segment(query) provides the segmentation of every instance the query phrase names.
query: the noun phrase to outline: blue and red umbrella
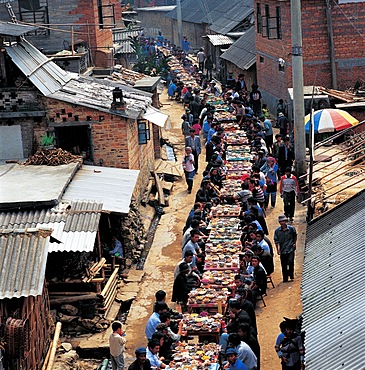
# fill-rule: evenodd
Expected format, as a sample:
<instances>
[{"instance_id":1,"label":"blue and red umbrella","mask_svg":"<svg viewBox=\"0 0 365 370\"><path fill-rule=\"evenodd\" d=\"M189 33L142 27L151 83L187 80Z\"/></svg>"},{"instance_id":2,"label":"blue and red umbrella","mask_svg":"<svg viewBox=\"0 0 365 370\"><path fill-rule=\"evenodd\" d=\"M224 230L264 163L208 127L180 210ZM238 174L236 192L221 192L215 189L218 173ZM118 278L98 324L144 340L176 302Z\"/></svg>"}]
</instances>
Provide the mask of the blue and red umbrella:
<instances>
[{"instance_id":1,"label":"blue and red umbrella","mask_svg":"<svg viewBox=\"0 0 365 370\"><path fill-rule=\"evenodd\" d=\"M347 112L339 109L324 109L313 112L313 116L314 128L314 133L324 133L338 131L357 125L359 121ZM305 116L305 129L308 134L310 131L310 115Z\"/></svg>"}]
</instances>

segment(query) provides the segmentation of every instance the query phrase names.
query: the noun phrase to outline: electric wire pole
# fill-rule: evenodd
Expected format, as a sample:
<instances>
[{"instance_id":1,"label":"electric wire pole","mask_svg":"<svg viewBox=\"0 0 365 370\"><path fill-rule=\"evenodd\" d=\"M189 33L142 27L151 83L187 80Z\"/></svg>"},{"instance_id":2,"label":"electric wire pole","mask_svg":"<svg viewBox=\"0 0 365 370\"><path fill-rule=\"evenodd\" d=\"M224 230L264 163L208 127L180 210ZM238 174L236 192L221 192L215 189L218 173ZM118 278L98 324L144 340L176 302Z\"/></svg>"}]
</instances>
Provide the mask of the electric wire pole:
<instances>
[{"instance_id":1,"label":"electric wire pole","mask_svg":"<svg viewBox=\"0 0 365 370\"><path fill-rule=\"evenodd\" d=\"M295 171L297 176L300 176L306 173L306 154L304 116L304 94L303 71L302 44L301 12L301 4L300 0L291 0L291 17L292 39L292 62L293 84L293 97L294 119L295 151Z\"/></svg>"}]
</instances>

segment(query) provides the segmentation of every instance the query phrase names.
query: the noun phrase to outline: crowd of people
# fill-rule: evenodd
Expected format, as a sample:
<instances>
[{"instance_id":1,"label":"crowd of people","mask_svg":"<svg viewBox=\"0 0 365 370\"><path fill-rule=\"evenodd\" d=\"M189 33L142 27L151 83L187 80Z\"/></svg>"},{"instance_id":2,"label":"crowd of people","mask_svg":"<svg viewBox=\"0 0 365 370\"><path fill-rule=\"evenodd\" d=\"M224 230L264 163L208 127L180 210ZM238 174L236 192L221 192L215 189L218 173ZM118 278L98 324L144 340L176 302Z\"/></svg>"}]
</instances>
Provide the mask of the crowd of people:
<instances>
[{"instance_id":1,"label":"crowd of people","mask_svg":"<svg viewBox=\"0 0 365 370\"><path fill-rule=\"evenodd\" d=\"M179 59L186 71L195 81L194 85L188 84L174 70L169 70L168 85L168 96L184 104L185 112L182 116L181 129L185 146L185 152L181 162L184 171L188 194L192 193L201 155L205 149L205 167L202 171L202 179L196 192L194 204L187 218L182 237L182 257L175 267L172 299L180 308L180 312L172 310L166 303L166 291L156 291L154 308L145 329L148 346L135 349L136 359L130 366L130 370L155 368L163 369L172 364L174 348L180 341L189 339L183 330L182 315L189 310L189 293L201 286L202 277L205 271L206 245L209 239L212 210L220 205L240 205L239 221L240 239L239 268L230 287L231 291L226 303L226 311L223 316L219 342L221 350L220 363L225 369L260 370L261 357L255 310L257 304L266 295L268 279L274 270L274 253L280 256L283 283L294 280L294 259L296 247L297 233L293 225L295 213L295 203L300 191L297 179L292 173L294 154L290 123L285 116L283 102L279 100L276 120L272 118L267 108L262 102L262 96L257 84L253 84L249 92L243 74L226 86L221 86L213 80L203 49L197 54L197 65L183 52L179 53ZM231 197L222 197L222 190L227 180L227 168L226 163L228 146L225 125L218 117L216 107L210 100L212 96L220 98L225 111L230 113L239 130L245 132L245 146L249 148L248 170L240 176L241 188ZM304 349L302 339L289 320L280 324L281 331L275 344L275 349L281 361L283 370L300 370L303 362ZM270 234L265 218L270 216L270 209L277 207L277 192L283 199L285 213L278 217L278 227ZM123 332L118 326L113 327L112 341L117 336L119 346L124 347ZM118 364L119 351L112 351L113 363ZM273 120L280 131L274 137ZM112 369L120 370L119 364ZM273 238L274 244L269 238L269 233Z\"/></svg>"}]
</instances>

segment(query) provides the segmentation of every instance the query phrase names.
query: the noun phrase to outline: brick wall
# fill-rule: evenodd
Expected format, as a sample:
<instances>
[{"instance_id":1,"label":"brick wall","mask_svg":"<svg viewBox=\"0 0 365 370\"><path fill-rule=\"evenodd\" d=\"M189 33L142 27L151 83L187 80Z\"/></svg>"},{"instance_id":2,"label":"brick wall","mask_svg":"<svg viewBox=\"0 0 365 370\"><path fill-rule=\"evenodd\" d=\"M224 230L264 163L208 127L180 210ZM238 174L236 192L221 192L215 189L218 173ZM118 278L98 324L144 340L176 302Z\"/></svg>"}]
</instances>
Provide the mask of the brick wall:
<instances>
[{"instance_id":1,"label":"brick wall","mask_svg":"<svg viewBox=\"0 0 365 370\"><path fill-rule=\"evenodd\" d=\"M154 140L152 124L150 122L150 128L151 138L146 145L138 145L138 128L136 120L129 120L123 117L102 112L84 107L76 106L48 98L44 98L47 108L47 116L51 126L75 125L88 123L91 127L93 149L94 163L99 165L101 158L104 166L109 167L122 168L140 170L136 193L137 200L140 200L150 175L150 171L154 169ZM47 130L45 126L36 133L40 136Z\"/></svg>"},{"instance_id":2,"label":"brick wall","mask_svg":"<svg viewBox=\"0 0 365 370\"><path fill-rule=\"evenodd\" d=\"M276 99L287 97L287 87L292 87L291 48L290 2L278 2L274 0L261 1L255 0L255 18L257 14L257 3L261 3L261 12L263 16L265 12L264 5L268 4L270 8L270 15L274 17L276 6L280 6L281 12L281 22L282 40L270 40L256 33L257 65L257 73L258 83L262 92L268 97ZM354 85L357 79L365 73L365 63L363 57L363 51L365 47L365 40L359 35L365 33L365 8L363 2L344 4L337 6L333 3L332 16L335 54L337 73L338 89L345 89ZM304 85L310 85L314 84L332 88L326 17L325 0L302 0L302 7L303 61ZM286 61L284 73L279 71L278 61L279 57Z\"/></svg>"},{"instance_id":3,"label":"brick wall","mask_svg":"<svg viewBox=\"0 0 365 370\"><path fill-rule=\"evenodd\" d=\"M97 25L99 22L98 13L97 0L53 0L48 2L49 23L53 25L50 35L27 36L27 39L33 43L38 48L49 54L65 49L69 49L72 43L71 38L71 24L74 24L74 40L81 39L89 43L91 49L94 64L98 67L110 67L110 59L109 55L112 47L112 30L109 28L100 29ZM114 5L115 21L118 27L124 25L121 20L121 8L120 1L116 0L102 0L102 5ZM5 21L10 21L9 16L4 3L0 5L0 20ZM12 4L13 9L19 19L18 8L19 10L18 1L14 1ZM104 18L104 23L109 22L113 22L112 18ZM96 55L96 49L102 54L106 53L108 55ZM105 13L108 12L108 8L103 8ZM63 24L69 24L66 26L59 26ZM63 31L57 31L54 29L60 29Z\"/></svg>"}]
</instances>

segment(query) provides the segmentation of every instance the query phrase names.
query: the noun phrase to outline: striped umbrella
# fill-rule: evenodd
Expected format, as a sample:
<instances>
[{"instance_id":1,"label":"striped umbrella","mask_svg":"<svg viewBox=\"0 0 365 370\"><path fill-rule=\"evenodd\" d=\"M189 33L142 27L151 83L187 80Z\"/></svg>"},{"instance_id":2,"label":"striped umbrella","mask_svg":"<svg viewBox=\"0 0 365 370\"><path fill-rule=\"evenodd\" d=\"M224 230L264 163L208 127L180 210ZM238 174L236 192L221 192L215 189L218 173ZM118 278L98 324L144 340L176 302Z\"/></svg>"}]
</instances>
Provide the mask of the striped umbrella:
<instances>
[{"instance_id":1,"label":"striped umbrella","mask_svg":"<svg viewBox=\"0 0 365 370\"><path fill-rule=\"evenodd\" d=\"M323 109L314 112L313 115L314 129L314 133L324 133L338 131L354 126L360 122L347 112L339 109ZM310 115L305 116L305 129L308 134L310 131Z\"/></svg>"}]
</instances>

